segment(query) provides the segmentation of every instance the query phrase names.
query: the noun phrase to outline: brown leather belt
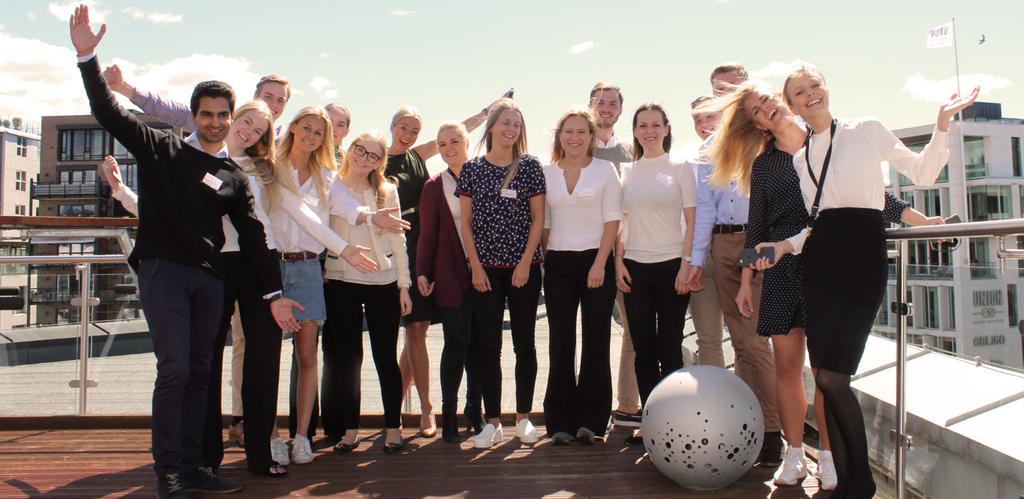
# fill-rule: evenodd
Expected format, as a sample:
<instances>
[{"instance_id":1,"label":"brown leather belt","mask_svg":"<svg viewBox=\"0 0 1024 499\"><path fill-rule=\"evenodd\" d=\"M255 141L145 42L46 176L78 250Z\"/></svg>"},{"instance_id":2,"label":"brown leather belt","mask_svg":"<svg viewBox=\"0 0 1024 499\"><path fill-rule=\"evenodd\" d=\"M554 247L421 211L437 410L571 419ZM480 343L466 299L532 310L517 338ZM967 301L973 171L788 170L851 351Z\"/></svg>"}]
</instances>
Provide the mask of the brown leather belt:
<instances>
[{"instance_id":1,"label":"brown leather belt","mask_svg":"<svg viewBox=\"0 0 1024 499\"><path fill-rule=\"evenodd\" d=\"M720 224L714 226L713 230L713 234L727 234L740 233L745 232L746 228L745 225L736 225Z\"/></svg>"},{"instance_id":2,"label":"brown leather belt","mask_svg":"<svg viewBox=\"0 0 1024 499\"><path fill-rule=\"evenodd\" d=\"M280 259L284 261L301 261L314 259L318 259L319 255L315 253L307 251L302 252L280 253Z\"/></svg>"}]
</instances>

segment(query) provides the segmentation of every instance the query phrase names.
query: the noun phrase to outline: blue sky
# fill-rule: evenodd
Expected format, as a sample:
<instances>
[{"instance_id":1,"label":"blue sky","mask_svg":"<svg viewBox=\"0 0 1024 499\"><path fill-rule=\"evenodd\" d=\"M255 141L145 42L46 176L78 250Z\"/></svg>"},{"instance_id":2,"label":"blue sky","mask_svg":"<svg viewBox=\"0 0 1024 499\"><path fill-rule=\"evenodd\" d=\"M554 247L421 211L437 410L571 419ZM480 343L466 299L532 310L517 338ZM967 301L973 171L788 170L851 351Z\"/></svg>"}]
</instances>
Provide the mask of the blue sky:
<instances>
[{"instance_id":1,"label":"blue sky","mask_svg":"<svg viewBox=\"0 0 1024 499\"><path fill-rule=\"evenodd\" d=\"M584 102L595 80L614 81L624 89L626 111L616 131L628 138L628 121L637 104L649 99L665 103L680 144L694 139L687 102L709 91L707 78L711 68L724 61L737 61L771 83L781 83L780 63L800 58L820 65L829 82L835 115L852 117L872 114L894 129L934 121L937 96L948 95L953 73L953 49L926 49L925 31L956 16L963 83L984 82L982 100L1002 102L1005 116L1024 117L1024 103L1017 87L1024 79L1022 22L1024 3L1016 0L966 2L946 0L829 2L747 0L521 1L501 4L460 0L343 2L305 0L282 2L180 0L143 2L104 0L91 2L109 26L98 52L103 63L119 62L133 83L185 100L196 80L218 78L234 84L240 96L248 97L258 76L274 71L290 78L296 91L283 120L303 106L337 101L349 106L353 114L353 131L386 127L393 112L401 105L415 105L427 119L420 138L432 138L439 122L471 115L511 86L524 110L532 152L545 157L550 146L550 131L560 113ZM5 0L0 32L0 114L35 119L38 115L88 112L68 41L66 14L72 1ZM987 43L977 44L983 32Z\"/></svg>"}]
</instances>

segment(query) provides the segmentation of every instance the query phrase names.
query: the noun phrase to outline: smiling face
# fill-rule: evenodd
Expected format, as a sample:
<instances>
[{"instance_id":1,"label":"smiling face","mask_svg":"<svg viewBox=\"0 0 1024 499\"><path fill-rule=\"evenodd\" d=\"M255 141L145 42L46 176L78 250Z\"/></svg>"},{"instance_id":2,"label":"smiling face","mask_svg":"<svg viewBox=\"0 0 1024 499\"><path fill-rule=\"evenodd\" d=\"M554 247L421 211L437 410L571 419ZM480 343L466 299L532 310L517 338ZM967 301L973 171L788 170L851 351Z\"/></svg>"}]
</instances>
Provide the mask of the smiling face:
<instances>
[{"instance_id":1,"label":"smiling face","mask_svg":"<svg viewBox=\"0 0 1024 499\"><path fill-rule=\"evenodd\" d=\"M422 125L419 119L409 116L401 118L395 122L391 129L392 139L391 154L402 154L415 144Z\"/></svg>"},{"instance_id":2,"label":"smiling face","mask_svg":"<svg viewBox=\"0 0 1024 499\"><path fill-rule=\"evenodd\" d=\"M520 136L522 127L522 118L519 112L514 109L505 109L500 114L494 124L488 131L492 145L506 148L510 148L516 143Z\"/></svg>"},{"instance_id":3,"label":"smiling face","mask_svg":"<svg viewBox=\"0 0 1024 499\"><path fill-rule=\"evenodd\" d=\"M242 149L246 149L256 144L264 134L268 131L270 124L267 120L257 112L248 112L238 117L233 121L228 134L225 140L231 145L237 145Z\"/></svg>"},{"instance_id":4,"label":"smiling face","mask_svg":"<svg viewBox=\"0 0 1024 499\"><path fill-rule=\"evenodd\" d=\"M361 138L354 142L350 149L350 154L349 165L353 174L360 177L365 177L375 170L380 168L386 152L377 142Z\"/></svg>"},{"instance_id":5,"label":"smiling face","mask_svg":"<svg viewBox=\"0 0 1024 499\"><path fill-rule=\"evenodd\" d=\"M701 140L705 140L714 132L719 128L721 120L721 113L704 113L693 116L694 127L695 131Z\"/></svg>"},{"instance_id":6,"label":"smiling face","mask_svg":"<svg viewBox=\"0 0 1024 499\"><path fill-rule=\"evenodd\" d=\"M596 116L598 128L612 128L619 118L622 112L621 97L618 91L607 89L603 89L597 91L591 100L590 106Z\"/></svg>"},{"instance_id":7,"label":"smiling face","mask_svg":"<svg viewBox=\"0 0 1024 499\"><path fill-rule=\"evenodd\" d=\"M212 97L204 96L198 100L198 110L193 117L196 124L196 132L201 140L208 143L216 143L224 140L232 123L232 113L229 101L223 97Z\"/></svg>"},{"instance_id":8,"label":"smiling face","mask_svg":"<svg viewBox=\"0 0 1024 499\"><path fill-rule=\"evenodd\" d=\"M741 103L744 111L758 129L773 132L778 129L785 120L790 116L791 112L779 95L762 90L754 90L747 95Z\"/></svg>"},{"instance_id":9,"label":"smiling face","mask_svg":"<svg viewBox=\"0 0 1024 499\"><path fill-rule=\"evenodd\" d=\"M649 152L660 153L665 152L664 142L669 133L670 129L662 113L656 109L648 109L640 111L636 116L634 127L634 137L644 149L645 155Z\"/></svg>"},{"instance_id":10,"label":"smiling face","mask_svg":"<svg viewBox=\"0 0 1024 499\"><path fill-rule=\"evenodd\" d=\"M441 157L449 167L456 168L461 167L468 159L468 142L465 136L457 130L452 128L448 128L439 132L436 142Z\"/></svg>"},{"instance_id":11,"label":"smiling face","mask_svg":"<svg viewBox=\"0 0 1024 499\"><path fill-rule=\"evenodd\" d=\"M558 138L560 147L564 153L566 158L578 159L586 156L591 153L591 148L594 138L587 120L581 116L575 115L565 119L561 125Z\"/></svg>"},{"instance_id":12,"label":"smiling face","mask_svg":"<svg viewBox=\"0 0 1024 499\"><path fill-rule=\"evenodd\" d=\"M335 148L336 148L349 133L349 118L343 110L331 107L328 112L331 122Z\"/></svg>"},{"instance_id":13,"label":"smiling face","mask_svg":"<svg viewBox=\"0 0 1024 499\"><path fill-rule=\"evenodd\" d=\"M289 132L293 134L294 138L292 147L296 148L305 153L312 153L318 149L324 142L327 130L323 121L319 116L313 115L306 115L290 126Z\"/></svg>"},{"instance_id":14,"label":"smiling face","mask_svg":"<svg viewBox=\"0 0 1024 499\"><path fill-rule=\"evenodd\" d=\"M264 101L270 109L273 115L275 120L279 119L285 108L288 100L287 87L281 83L275 82L264 82L258 92L257 98Z\"/></svg>"},{"instance_id":15,"label":"smiling face","mask_svg":"<svg viewBox=\"0 0 1024 499\"><path fill-rule=\"evenodd\" d=\"M804 71L787 78L784 88L786 99L793 111L809 122L814 121L818 117L829 115L829 93L823 79L820 75Z\"/></svg>"}]
</instances>

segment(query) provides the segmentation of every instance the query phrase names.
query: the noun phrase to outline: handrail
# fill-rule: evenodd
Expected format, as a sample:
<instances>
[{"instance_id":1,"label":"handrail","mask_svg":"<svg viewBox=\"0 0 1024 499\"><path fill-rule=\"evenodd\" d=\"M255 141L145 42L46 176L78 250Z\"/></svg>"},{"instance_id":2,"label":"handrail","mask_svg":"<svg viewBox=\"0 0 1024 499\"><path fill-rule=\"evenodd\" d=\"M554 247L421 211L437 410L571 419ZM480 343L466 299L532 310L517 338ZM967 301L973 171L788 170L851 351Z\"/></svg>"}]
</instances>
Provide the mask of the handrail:
<instances>
[{"instance_id":1,"label":"handrail","mask_svg":"<svg viewBox=\"0 0 1024 499\"><path fill-rule=\"evenodd\" d=\"M993 221L970 222L890 229L886 230L886 239L893 240L937 239L955 237L986 236L1002 236L1024 234L1024 218Z\"/></svg>"},{"instance_id":2,"label":"handrail","mask_svg":"<svg viewBox=\"0 0 1024 499\"><path fill-rule=\"evenodd\" d=\"M127 259L125 255L121 254L112 254L110 255L43 255L21 256L0 256L0 264L74 264L87 263L91 264L108 263L125 263Z\"/></svg>"}]
</instances>

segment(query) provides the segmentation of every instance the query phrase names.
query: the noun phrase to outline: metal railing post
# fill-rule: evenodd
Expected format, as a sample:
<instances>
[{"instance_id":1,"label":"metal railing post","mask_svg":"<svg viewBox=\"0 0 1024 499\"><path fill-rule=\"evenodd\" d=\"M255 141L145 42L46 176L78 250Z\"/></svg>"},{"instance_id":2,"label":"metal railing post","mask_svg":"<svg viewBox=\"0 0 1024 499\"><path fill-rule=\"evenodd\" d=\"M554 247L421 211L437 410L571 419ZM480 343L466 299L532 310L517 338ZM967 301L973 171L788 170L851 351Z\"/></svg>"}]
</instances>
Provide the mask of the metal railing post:
<instances>
[{"instance_id":1,"label":"metal railing post","mask_svg":"<svg viewBox=\"0 0 1024 499\"><path fill-rule=\"evenodd\" d=\"M909 246L909 241L905 239L897 241L896 286L896 293L898 298L893 305L897 305L898 319L896 324L897 348L897 358L896 373L897 377L896 400L896 428L893 433L893 440L896 445L896 464L895 468L896 488L896 499L904 499L906 491L906 454L911 442L906 430L906 394L907 342L907 318L911 311L910 306L906 303L907 291L907 277L908 271L907 258Z\"/></svg>"},{"instance_id":2,"label":"metal railing post","mask_svg":"<svg viewBox=\"0 0 1024 499\"><path fill-rule=\"evenodd\" d=\"M91 277L91 264L86 263L76 265L80 281L80 352L79 375L79 416L85 416L87 408L88 372L89 348L90 299L89 292Z\"/></svg>"}]
</instances>

